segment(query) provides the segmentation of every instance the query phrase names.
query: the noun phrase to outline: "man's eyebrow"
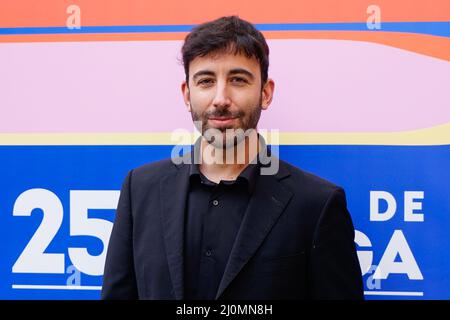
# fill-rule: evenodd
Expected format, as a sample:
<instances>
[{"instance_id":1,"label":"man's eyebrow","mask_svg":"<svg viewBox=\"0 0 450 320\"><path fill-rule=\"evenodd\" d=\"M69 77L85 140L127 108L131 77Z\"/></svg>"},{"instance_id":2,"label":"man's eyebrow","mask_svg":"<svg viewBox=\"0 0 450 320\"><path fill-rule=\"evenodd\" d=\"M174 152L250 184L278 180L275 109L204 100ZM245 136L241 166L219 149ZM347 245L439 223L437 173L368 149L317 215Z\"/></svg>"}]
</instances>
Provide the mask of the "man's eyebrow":
<instances>
[{"instance_id":1,"label":"man's eyebrow","mask_svg":"<svg viewBox=\"0 0 450 320\"><path fill-rule=\"evenodd\" d=\"M254 79L255 77L253 73L243 68L234 68L229 71L228 74L229 75L243 74L249 77L249 78ZM193 80L195 81L198 77L207 75L208 76L215 76L215 74L213 71L209 70L200 70L193 75Z\"/></svg>"},{"instance_id":2,"label":"man's eyebrow","mask_svg":"<svg viewBox=\"0 0 450 320\"><path fill-rule=\"evenodd\" d=\"M213 76L216 74L213 71L209 70L201 70L197 72L193 75L193 79L195 82L195 79L201 76L206 75Z\"/></svg>"},{"instance_id":3,"label":"man's eyebrow","mask_svg":"<svg viewBox=\"0 0 450 320\"><path fill-rule=\"evenodd\" d=\"M231 75L241 74L245 74L246 75L252 79L256 78L255 77L251 72L245 69L241 68L236 68L231 70L230 70L228 74Z\"/></svg>"}]
</instances>

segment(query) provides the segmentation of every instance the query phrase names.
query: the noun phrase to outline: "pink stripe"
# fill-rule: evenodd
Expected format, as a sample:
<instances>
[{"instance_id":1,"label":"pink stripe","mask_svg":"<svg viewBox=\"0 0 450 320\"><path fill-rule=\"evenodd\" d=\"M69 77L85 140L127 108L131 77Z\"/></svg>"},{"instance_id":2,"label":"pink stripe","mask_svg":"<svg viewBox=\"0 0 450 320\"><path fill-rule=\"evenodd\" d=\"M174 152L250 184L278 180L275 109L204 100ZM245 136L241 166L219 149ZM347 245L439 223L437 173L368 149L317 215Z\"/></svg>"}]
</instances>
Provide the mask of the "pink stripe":
<instances>
[{"instance_id":1,"label":"pink stripe","mask_svg":"<svg viewBox=\"0 0 450 320\"><path fill-rule=\"evenodd\" d=\"M351 131L370 132L411 130L430 127L450 121L450 62L387 46L363 42L336 40L273 40L271 44L273 65L270 73L277 83L275 102L271 110L261 122L261 126L279 127L287 131L301 131L338 132Z\"/></svg>"},{"instance_id":2,"label":"pink stripe","mask_svg":"<svg viewBox=\"0 0 450 320\"><path fill-rule=\"evenodd\" d=\"M0 133L63 132L115 133L122 132L136 133L170 131L176 128L192 129L190 116L185 110L180 91L180 84L184 77L183 67L178 60L181 41L145 41L139 42L22 43L0 43ZM271 48L270 76L276 80L276 94L271 108L263 113L259 128L287 131L313 131L317 132L344 131L401 131L430 127L450 121L450 62L382 45L340 40L272 40L269 44Z\"/></svg>"}]
</instances>

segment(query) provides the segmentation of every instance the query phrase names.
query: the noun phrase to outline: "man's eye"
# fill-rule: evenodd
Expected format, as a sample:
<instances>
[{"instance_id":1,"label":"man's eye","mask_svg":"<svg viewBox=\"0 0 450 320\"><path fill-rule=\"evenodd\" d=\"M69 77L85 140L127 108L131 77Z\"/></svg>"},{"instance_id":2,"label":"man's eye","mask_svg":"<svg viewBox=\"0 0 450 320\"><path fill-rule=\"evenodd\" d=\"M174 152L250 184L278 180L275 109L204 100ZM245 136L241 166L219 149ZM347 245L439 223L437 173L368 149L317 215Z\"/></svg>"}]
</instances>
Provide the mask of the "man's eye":
<instances>
[{"instance_id":1,"label":"man's eye","mask_svg":"<svg viewBox=\"0 0 450 320\"><path fill-rule=\"evenodd\" d=\"M197 84L202 85L209 85L213 83L213 80L211 79L203 79L199 80Z\"/></svg>"},{"instance_id":2,"label":"man's eye","mask_svg":"<svg viewBox=\"0 0 450 320\"><path fill-rule=\"evenodd\" d=\"M238 83L247 83L247 80L244 78L238 77L234 77L230 80L233 82Z\"/></svg>"}]
</instances>

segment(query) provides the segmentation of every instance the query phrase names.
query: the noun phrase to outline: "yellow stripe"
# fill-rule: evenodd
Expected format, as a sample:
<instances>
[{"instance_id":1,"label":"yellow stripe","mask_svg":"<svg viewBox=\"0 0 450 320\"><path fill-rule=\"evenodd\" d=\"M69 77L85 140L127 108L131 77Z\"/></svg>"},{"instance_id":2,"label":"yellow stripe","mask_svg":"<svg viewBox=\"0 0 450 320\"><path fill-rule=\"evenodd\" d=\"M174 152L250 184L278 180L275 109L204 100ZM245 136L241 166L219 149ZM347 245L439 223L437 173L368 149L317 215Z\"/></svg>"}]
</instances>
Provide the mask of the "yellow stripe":
<instances>
[{"instance_id":1,"label":"yellow stripe","mask_svg":"<svg viewBox=\"0 0 450 320\"><path fill-rule=\"evenodd\" d=\"M262 132L269 144L276 143L275 140L279 140L279 144L284 145L450 145L450 122L445 124L429 128L411 131L379 133L354 132L348 133L338 132L332 133L280 132L278 138L274 134ZM6 146L19 145L138 145L174 145L180 143L192 143L198 137L198 133L185 133L183 142L172 138L171 132L164 132L162 133L72 133L0 134L0 145Z\"/></svg>"},{"instance_id":2,"label":"yellow stripe","mask_svg":"<svg viewBox=\"0 0 450 320\"><path fill-rule=\"evenodd\" d=\"M371 133L362 132L360 133L344 133L340 132L334 133L280 133L280 144L285 145L450 145L450 121L449 123L429 128L411 131L395 132Z\"/></svg>"}]
</instances>

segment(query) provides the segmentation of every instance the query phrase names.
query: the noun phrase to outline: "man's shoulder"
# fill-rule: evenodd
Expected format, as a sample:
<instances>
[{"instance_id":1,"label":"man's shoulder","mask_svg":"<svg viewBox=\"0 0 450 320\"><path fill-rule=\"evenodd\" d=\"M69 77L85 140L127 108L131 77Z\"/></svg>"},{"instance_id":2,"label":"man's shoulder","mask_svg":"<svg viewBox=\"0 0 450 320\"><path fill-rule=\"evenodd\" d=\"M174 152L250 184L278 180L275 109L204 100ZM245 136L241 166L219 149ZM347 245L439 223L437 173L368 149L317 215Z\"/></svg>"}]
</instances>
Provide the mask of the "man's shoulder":
<instances>
[{"instance_id":1,"label":"man's shoulder","mask_svg":"<svg viewBox=\"0 0 450 320\"><path fill-rule=\"evenodd\" d=\"M151 180L156 179L164 175L168 174L177 170L177 168L171 158L169 158L147 163L132 169L132 179L149 179Z\"/></svg>"},{"instance_id":2,"label":"man's shoulder","mask_svg":"<svg viewBox=\"0 0 450 320\"><path fill-rule=\"evenodd\" d=\"M289 188L293 194L294 203L297 208L301 208L300 212L306 212L308 217L316 217L312 220L317 221L318 218L324 207L332 198L339 199L339 203L344 204L346 203L346 197L344 189L335 183L325 178L313 173L307 171L292 164L282 161L280 163L280 167L282 166L290 172L289 178L281 181L285 187Z\"/></svg>"},{"instance_id":3,"label":"man's shoulder","mask_svg":"<svg viewBox=\"0 0 450 320\"><path fill-rule=\"evenodd\" d=\"M290 174L290 179L286 180L294 190L300 190L303 194L308 193L328 195L333 192L337 189L341 189L343 188L331 181L314 173L310 172L292 164L282 160L280 160L280 167L284 167Z\"/></svg>"}]
</instances>

